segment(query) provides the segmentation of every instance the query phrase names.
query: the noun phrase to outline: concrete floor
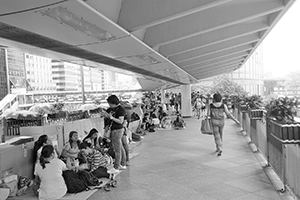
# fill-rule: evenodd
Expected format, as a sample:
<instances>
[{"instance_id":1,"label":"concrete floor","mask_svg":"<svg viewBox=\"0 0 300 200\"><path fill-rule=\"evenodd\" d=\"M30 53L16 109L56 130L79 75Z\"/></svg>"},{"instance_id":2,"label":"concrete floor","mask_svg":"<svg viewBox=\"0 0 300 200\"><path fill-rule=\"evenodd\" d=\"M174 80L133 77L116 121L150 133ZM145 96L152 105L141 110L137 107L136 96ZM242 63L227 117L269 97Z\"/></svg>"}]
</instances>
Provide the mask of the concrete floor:
<instances>
[{"instance_id":1,"label":"concrete floor","mask_svg":"<svg viewBox=\"0 0 300 200\"><path fill-rule=\"evenodd\" d=\"M142 141L131 150L131 153L136 155L131 161L131 165L124 171L117 176L118 183L118 187L109 192L102 190L97 191L87 200L139 200L228 200L284 200L293 199L288 193L282 194L278 193L266 173L256 156L249 147L238 126L232 120L226 120L226 124L224 132L224 151L221 157L216 156L213 136L205 135L201 134L199 130L201 121L194 118L185 119L187 126L186 130L160 130L153 133L148 133Z\"/></svg>"}]
</instances>

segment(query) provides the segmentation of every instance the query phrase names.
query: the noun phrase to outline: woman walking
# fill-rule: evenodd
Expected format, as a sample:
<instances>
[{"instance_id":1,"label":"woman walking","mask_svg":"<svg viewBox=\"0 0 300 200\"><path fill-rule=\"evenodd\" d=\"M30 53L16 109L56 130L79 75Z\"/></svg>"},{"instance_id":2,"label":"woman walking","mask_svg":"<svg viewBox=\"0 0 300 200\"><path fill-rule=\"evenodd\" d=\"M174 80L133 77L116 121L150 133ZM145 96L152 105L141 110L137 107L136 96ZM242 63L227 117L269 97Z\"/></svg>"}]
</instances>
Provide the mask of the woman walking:
<instances>
[{"instance_id":1,"label":"woman walking","mask_svg":"<svg viewBox=\"0 0 300 200\"><path fill-rule=\"evenodd\" d=\"M212 125L214 138L216 145L216 151L218 156L221 156L223 151L223 146L222 142L223 138L223 131L225 123L225 118L224 113L239 125L240 125L239 121L237 121L229 111L226 105L222 103L222 96L218 93L217 93L213 95L213 103L209 104L207 111L207 116L210 116Z\"/></svg>"}]
</instances>

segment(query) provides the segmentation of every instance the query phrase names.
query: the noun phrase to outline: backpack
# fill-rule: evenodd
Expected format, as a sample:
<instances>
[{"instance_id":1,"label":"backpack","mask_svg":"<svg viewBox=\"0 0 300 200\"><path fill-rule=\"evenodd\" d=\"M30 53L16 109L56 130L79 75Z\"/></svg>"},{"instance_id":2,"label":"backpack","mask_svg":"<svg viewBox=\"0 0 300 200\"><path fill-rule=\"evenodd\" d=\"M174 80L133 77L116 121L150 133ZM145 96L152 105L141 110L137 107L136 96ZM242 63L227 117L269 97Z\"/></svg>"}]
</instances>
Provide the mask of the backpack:
<instances>
[{"instance_id":1,"label":"backpack","mask_svg":"<svg viewBox=\"0 0 300 200\"><path fill-rule=\"evenodd\" d=\"M78 193L84 191L86 191L88 189L87 185L86 185L75 171L71 170L66 170L68 171L63 171L63 177L65 181L67 188L67 192L70 193Z\"/></svg>"},{"instance_id":2,"label":"backpack","mask_svg":"<svg viewBox=\"0 0 300 200\"><path fill-rule=\"evenodd\" d=\"M91 173L85 170L82 170L77 172L80 179L88 186L96 186L100 184L100 182L97 177L96 177Z\"/></svg>"}]
</instances>

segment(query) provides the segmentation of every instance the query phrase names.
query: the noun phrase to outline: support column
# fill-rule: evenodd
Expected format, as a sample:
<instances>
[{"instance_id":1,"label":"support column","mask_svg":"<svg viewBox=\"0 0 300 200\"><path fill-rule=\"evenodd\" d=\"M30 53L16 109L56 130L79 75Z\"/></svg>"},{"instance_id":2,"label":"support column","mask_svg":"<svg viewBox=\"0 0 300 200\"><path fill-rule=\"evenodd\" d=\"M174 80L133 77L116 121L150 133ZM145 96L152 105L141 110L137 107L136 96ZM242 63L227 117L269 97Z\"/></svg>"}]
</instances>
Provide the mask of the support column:
<instances>
[{"instance_id":1,"label":"support column","mask_svg":"<svg viewBox=\"0 0 300 200\"><path fill-rule=\"evenodd\" d=\"M181 111L182 117L192 117L192 113L191 96L191 85L181 85Z\"/></svg>"},{"instance_id":2,"label":"support column","mask_svg":"<svg viewBox=\"0 0 300 200\"><path fill-rule=\"evenodd\" d=\"M165 102L165 91L162 87L162 89L160 89L161 95L161 104L163 105Z\"/></svg>"}]
</instances>

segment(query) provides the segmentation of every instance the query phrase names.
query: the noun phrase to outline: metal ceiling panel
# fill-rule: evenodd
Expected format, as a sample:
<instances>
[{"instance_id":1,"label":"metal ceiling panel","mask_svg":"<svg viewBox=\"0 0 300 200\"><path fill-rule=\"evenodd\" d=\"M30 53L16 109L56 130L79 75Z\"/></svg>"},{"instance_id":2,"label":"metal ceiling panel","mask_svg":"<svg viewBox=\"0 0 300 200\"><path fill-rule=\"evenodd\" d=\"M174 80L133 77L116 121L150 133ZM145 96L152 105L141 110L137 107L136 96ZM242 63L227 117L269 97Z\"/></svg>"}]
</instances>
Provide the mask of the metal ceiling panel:
<instances>
[{"instance_id":1,"label":"metal ceiling panel","mask_svg":"<svg viewBox=\"0 0 300 200\"><path fill-rule=\"evenodd\" d=\"M263 16L259 21L255 20L250 20L251 23L247 22L241 23L242 24L233 25L219 29L213 31L198 35L165 45L160 46L159 52L166 56L172 56L190 51L198 48L203 47L222 42L239 37L255 33L264 30L268 29L269 26L267 17Z\"/></svg>"},{"instance_id":2,"label":"metal ceiling panel","mask_svg":"<svg viewBox=\"0 0 300 200\"><path fill-rule=\"evenodd\" d=\"M68 0L40 0L42 1L30 0L23 1L15 0L3 0L1 1L0 12L0 16L9 16L22 13L35 11L40 9L47 8L50 6L58 6L67 1Z\"/></svg>"},{"instance_id":3,"label":"metal ceiling panel","mask_svg":"<svg viewBox=\"0 0 300 200\"><path fill-rule=\"evenodd\" d=\"M140 29L146 26L152 26L155 24L164 22L164 21L182 17L193 12L198 12L230 1L232 0L183 0L159 0L143 1L123 0L122 7L120 14L119 24L130 32L135 30Z\"/></svg>"},{"instance_id":4,"label":"metal ceiling panel","mask_svg":"<svg viewBox=\"0 0 300 200\"><path fill-rule=\"evenodd\" d=\"M276 12L284 8L283 2L280 0L251 0L253 1L245 0L239 0L237 1L231 1L228 3L199 12L177 19L147 28L145 35L144 42L151 46L151 47L163 45L190 37L200 33L203 33L211 31L231 25L239 23L269 14ZM205 20L198 20L203 19ZM169 34L162 34L167 33Z\"/></svg>"},{"instance_id":5,"label":"metal ceiling panel","mask_svg":"<svg viewBox=\"0 0 300 200\"><path fill-rule=\"evenodd\" d=\"M100 13L104 15L109 19L116 23L117 23L123 0L90 0L86 1L86 4L98 11Z\"/></svg>"},{"instance_id":6,"label":"metal ceiling panel","mask_svg":"<svg viewBox=\"0 0 300 200\"><path fill-rule=\"evenodd\" d=\"M230 49L215 53L207 55L200 55L192 59L184 61L184 62L188 62L188 61L192 60L192 63L199 63L203 62L220 58L232 55L239 53L246 52L249 54L250 50L254 49L253 48L253 45L249 44ZM179 62L178 65L180 64Z\"/></svg>"},{"instance_id":7,"label":"metal ceiling panel","mask_svg":"<svg viewBox=\"0 0 300 200\"><path fill-rule=\"evenodd\" d=\"M242 59L237 59L226 63L211 65L208 67L203 66L203 68L200 64L197 68L188 69L187 71L190 73L193 73L193 75L197 75L197 73L202 73L208 71L217 71L221 69L226 68L229 66L240 64L241 64L244 59L240 58Z\"/></svg>"},{"instance_id":8,"label":"metal ceiling panel","mask_svg":"<svg viewBox=\"0 0 300 200\"><path fill-rule=\"evenodd\" d=\"M191 68L193 66L197 65L206 66L212 64L221 63L225 63L230 60L238 58L245 57L250 53L248 52L242 52L234 54L224 56L220 58L216 58L206 61L200 61L198 62L194 60L193 62L189 63L189 61L182 63L179 64L182 68L187 69Z\"/></svg>"},{"instance_id":9,"label":"metal ceiling panel","mask_svg":"<svg viewBox=\"0 0 300 200\"><path fill-rule=\"evenodd\" d=\"M219 52L230 49L248 44L259 41L259 39L260 39L258 34L251 34L253 35L248 35L237 38L223 42L219 43L220 44L211 45L207 47L194 50L181 54L174 56L169 57L170 60L176 63L178 63L182 62L186 60L189 60L196 57L200 55L208 55L214 53Z\"/></svg>"}]
</instances>

